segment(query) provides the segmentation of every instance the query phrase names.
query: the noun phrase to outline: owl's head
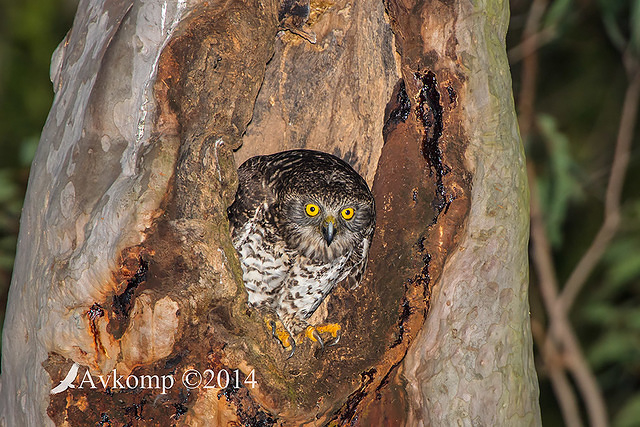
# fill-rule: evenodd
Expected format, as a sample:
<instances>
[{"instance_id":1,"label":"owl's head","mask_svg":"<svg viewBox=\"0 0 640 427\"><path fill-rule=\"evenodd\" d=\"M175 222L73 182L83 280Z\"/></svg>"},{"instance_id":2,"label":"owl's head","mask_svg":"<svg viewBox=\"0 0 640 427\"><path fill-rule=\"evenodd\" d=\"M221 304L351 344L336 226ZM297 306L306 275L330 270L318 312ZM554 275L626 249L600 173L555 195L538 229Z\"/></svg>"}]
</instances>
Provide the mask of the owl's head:
<instances>
[{"instance_id":1,"label":"owl's head","mask_svg":"<svg viewBox=\"0 0 640 427\"><path fill-rule=\"evenodd\" d=\"M279 225L288 246L297 250L310 258L320 261L331 261L358 247L364 239L371 240L375 224L375 207L373 197L365 181L347 164L341 161L338 167L334 164L332 169L314 167L307 171L299 168L297 180L291 183L281 195L279 202Z\"/></svg>"}]
</instances>

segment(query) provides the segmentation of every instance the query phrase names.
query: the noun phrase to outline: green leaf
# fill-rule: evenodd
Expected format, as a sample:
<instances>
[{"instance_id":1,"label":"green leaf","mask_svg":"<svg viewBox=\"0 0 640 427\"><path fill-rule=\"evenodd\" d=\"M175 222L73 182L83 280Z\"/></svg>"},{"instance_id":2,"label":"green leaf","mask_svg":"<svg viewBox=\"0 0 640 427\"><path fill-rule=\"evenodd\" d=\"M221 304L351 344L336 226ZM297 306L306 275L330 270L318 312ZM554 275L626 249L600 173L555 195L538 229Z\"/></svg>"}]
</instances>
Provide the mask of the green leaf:
<instances>
[{"instance_id":1,"label":"green leaf","mask_svg":"<svg viewBox=\"0 0 640 427\"><path fill-rule=\"evenodd\" d=\"M605 29L611 41L620 51L624 51L627 44L627 40L620 27L618 21L618 17L623 14L623 9L627 1L628 0L600 0L599 3L602 13L602 18Z\"/></svg>"},{"instance_id":2,"label":"green leaf","mask_svg":"<svg viewBox=\"0 0 640 427\"><path fill-rule=\"evenodd\" d=\"M0 203L5 204L17 198L19 189L15 181L12 177L11 172L7 170L0 170Z\"/></svg>"},{"instance_id":3,"label":"green leaf","mask_svg":"<svg viewBox=\"0 0 640 427\"><path fill-rule=\"evenodd\" d=\"M21 165L26 167L30 166L33 160L39 141L39 136L25 139L20 146L19 158Z\"/></svg>"},{"instance_id":4,"label":"green leaf","mask_svg":"<svg viewBox=\"0 0 640 427\"><path fill-rule=\"evenodd\" d=\"M619 315L618 310L607 301L595 301L585 304L582 308L582 317L585 321L595 325L606 327L616 323L618 323Z\"/></svg>"},{"instance_id":5,"label":"green leaf","mask_svg":"<svg viewBox=\"0 0 640 427\"><path fill-rule=\"evenodd\" d=\"M629 328L635 331L640 331L640 310L636 309L632 309L634 310L628 310L629 314L626 316L625 315Z\"/></svg>"},{"instance_id":6,"label":"green leaf","mask_svg":"<svg viewBox=\"0 0 640 427\"><path fill-rule=\"evenodd\" d=\"M640 257L637 255L640 254L640 236L629 235L615 239L607 250L604 256L604 260L607 265L607 270L606 279L608 287L612 290L617 290L617 289L640 276Z\"/></svg>"},{"instance_id":7,"label":"green leaf","mask_svg":"<svg viewBox=\"0 0 640 427\"><path fill-rule=\"evenodd\" d=\"M625 402L624 406L619 410L615 417L613 421L613 427L637 427L640 423L640 395L636 394Z\"/></svg>"},{"instance_id":8,"label":"green leaf","mask_svg":"<svg viewBox=\"0 0 640 427\"><path fill-rule=\"evenodd\" d=\"M609 364L617 364L640 359L640 343L636 334L614 331L609 330L587 350L587 357L591 366L595 371Z\"/></svg>"},{"instance_id":9,"label":"green leaf","mask_svg":"<svg viewBox=\"0 0 640 427\"><path fill-rule=\"evenodd\" d=\"M581 199L583 194L581 185L574 175L577 168L576 164L571 155L569 139L558 129L556 119L548 114L538 114L537 123L541 134L545 141L549 157L549 169L546 174L540 176L539 188L549 239L554 247L558 247L563 242L562 227L567 215L569 204L573 201Z\"/></svg>"},{"instance_id":10,"label":"green leaf","mask_svg":"<svg viewBox=\"0 0 640 427\"><path fill-rule=\"evenodd\" d=\"M631 4L630 25L630 43L632 48L636 55L640 52L640 0L633 0Z\"/></svg>"},{"instance_id":11,"label":"green leaf","mask_svg":"<svg viewBox=\"0 0 640 427\"><path fill-rule=\"evenodd\" d=\"M543 28L556 27L565 19L572 7L573 0L557 0L552 2L545 16L543 24Z\"/></svg>"},{"instance_id":12,"label":"green leaf","mask_svg":"<svg viewBox=\"0 0 640 427\"><path fill-rule=\"evenodd\" d=\"M14 236L8 236L0 239L0 270L10 271L13 267L15 256L15 250L17 242L17 238Z\"/></svg>"}]
</instances>

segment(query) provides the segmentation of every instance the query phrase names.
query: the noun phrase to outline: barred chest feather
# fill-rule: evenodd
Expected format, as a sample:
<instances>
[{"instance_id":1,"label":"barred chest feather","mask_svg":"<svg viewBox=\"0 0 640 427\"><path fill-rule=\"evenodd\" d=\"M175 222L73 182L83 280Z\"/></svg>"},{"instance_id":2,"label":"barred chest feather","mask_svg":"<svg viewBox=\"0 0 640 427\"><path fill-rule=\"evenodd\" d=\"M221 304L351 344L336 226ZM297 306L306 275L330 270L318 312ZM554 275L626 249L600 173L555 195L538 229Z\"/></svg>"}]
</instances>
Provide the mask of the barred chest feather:
<instances>
[{"instance_id":1,"label":"barred chest feather","mask_svg":"<svg viewBox=\"0 0 640 427\"><path fill-rule=\"evenodd\" d=\"M278 238L270 227L263 227L261 221L248 221L233 242L240 255L243 272L243 279L248 295L248 302L255 307L268 307L281 314L295 314L297 318L306 319L313 313L325 297L330 293L334 286L348 275L350 269L345 267L353 251L350 251L329 263L317 262L287 247L282 239Z\"/></svg>"}]
</instances>

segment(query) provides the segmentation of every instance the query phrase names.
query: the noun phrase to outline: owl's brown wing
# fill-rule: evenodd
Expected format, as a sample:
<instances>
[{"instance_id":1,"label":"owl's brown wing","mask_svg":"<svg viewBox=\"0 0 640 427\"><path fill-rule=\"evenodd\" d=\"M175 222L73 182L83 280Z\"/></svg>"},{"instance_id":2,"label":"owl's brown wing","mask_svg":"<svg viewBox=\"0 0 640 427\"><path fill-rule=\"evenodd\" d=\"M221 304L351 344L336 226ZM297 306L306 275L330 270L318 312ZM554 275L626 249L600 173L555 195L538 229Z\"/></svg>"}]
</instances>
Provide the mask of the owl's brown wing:
<instances>
[{"instance_id":1,"label":"owl's brown wing","mask_svg":"<svg viewBox=\"0 0 640 427\"><path fill-rule=\"evenodd\" d=\"M356 250L354 250L350 258L346 267L352 267L347 277L347 283L350 289L354 289L358 287L361 281L367 266L368 254L371 241L370 242L371 237L363 239L363 240Z\"/></svg>"},{"instance_id":2,"label":"owl's brown wing","mask_svg":"<svg viewBox=\"0 0 640 427\"><path fill-rule=\"evenodd\" d=\"M264 161L259 157L254 157L242 164L238 170L239 182L235 200L227 211L230 224L232 237L236 239L236 234L240 232L245 226L247 222L255 219L260 212L264 213L275 200L275 196L271 188L266 181L264 173Z\"/></svg>"}]
</instances>

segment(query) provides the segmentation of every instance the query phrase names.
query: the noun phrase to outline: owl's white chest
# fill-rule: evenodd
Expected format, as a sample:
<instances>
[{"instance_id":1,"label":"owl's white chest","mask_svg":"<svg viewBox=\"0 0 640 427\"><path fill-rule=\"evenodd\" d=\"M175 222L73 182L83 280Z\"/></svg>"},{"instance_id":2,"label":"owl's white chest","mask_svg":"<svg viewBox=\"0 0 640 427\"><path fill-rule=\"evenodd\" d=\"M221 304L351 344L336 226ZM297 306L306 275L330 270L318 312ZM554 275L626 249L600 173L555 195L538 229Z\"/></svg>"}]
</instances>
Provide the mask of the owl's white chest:
<instances>
[{"instance_id":1,"label":"owl's white chest","mask_svg":"<svg viewBox=\"0 0 640 427\"><path fill-rule=\"evenodd\" d=\"M350 252L328 263L320 263L286 247L284 241L274 238L259 224L253 222L247 224L234 242L240 255L243 272L243 279L248 295L248 302L254 306L268 306L279 312L297 313L300 318L308 318L336 284L345 278L348 272L344 268L350 254Z\"/></svg>"},{"instance_id":2,"label":"owl's white chest","mask_svg":"<svg viewBox=\"0 0 640 427\"><path fill-rule=\"evenodd\" d=\"M319 305L335 286L339 282L345 278L348 272L344 268L350 253L348 253L328 263L319 264L301 254L291 268L285 291L281 295L280 304L286 309L298 312L301 318L307 318L316 310Z\"/></svg>"}]
</instances>

